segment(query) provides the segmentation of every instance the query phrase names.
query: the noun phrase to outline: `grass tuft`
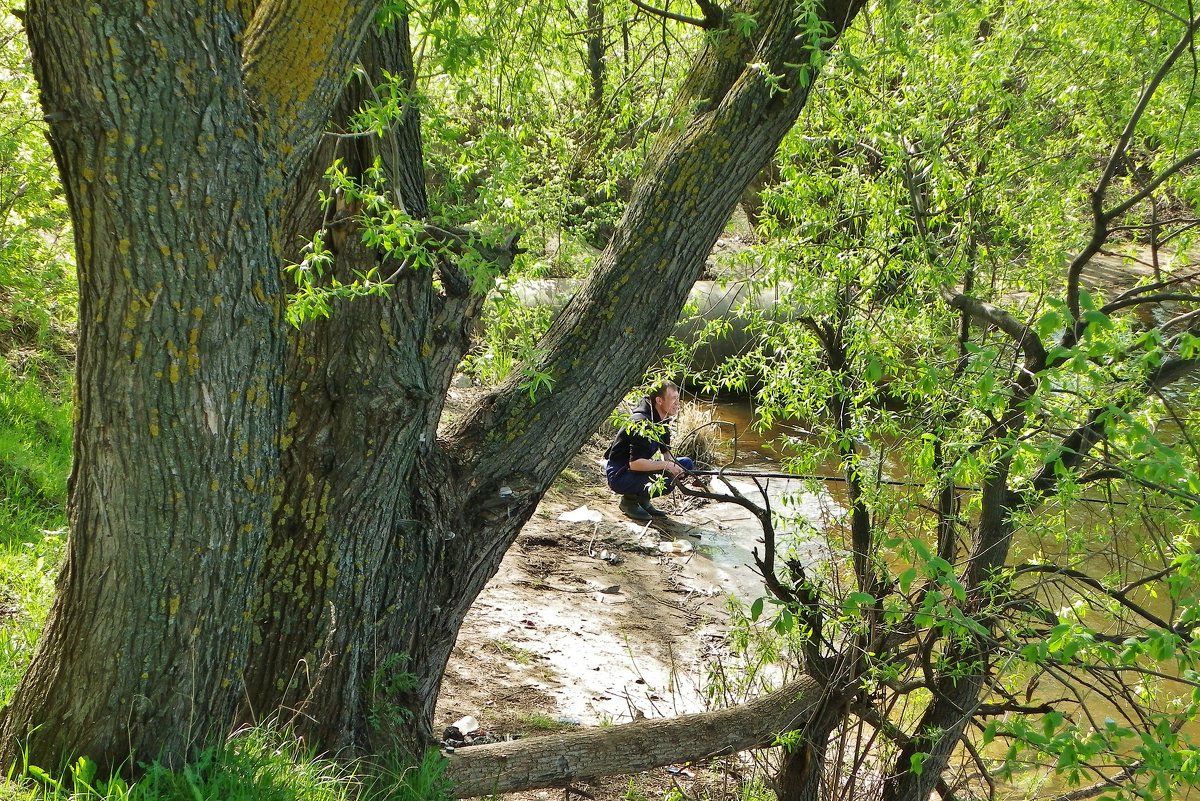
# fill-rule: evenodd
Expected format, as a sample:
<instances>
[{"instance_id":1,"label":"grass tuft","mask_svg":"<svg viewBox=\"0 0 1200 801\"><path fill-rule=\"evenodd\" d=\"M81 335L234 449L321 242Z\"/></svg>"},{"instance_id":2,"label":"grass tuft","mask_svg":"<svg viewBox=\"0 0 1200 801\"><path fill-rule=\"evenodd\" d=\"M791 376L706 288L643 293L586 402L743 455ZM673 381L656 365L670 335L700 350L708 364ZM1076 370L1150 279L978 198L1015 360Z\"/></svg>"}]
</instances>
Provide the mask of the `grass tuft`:
<instances>
[{"instance_id":1,"label":"grass tuft","mask_svg":"<svg viewBox=\"0 0 1200 801\"><path fill-rule=\"evenodd\" d=\"M144 767L140 778L130 783L122 778L98 779L95 763L81 757L62 777L54 778L34 766L26 766L23 777L0 781L0 801L447 801L448 795L444 772L445 760L433 749L415 764L396 758L344 763L317 755L291 734L266 727L242 729L221 746L205 750L195 762L174 770L157 763Z\"/></svg>"}]
</instances>

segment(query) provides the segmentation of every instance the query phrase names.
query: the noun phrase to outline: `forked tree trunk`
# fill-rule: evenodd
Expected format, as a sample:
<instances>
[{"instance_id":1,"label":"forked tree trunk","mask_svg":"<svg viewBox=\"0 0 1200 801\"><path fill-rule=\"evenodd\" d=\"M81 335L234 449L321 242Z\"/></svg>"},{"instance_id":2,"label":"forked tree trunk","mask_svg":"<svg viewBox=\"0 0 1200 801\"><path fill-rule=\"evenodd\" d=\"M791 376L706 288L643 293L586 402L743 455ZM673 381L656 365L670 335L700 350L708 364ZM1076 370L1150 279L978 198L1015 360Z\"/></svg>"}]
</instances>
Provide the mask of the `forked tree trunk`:
<instances>
[{"instance_id":1,"label":"forked tree trunk","mask_svg":"<svg viewBox=\"0 0 1200 801\"><path fill-rule=\"evenodd\" d=\"M797 29L792 2L764 0L736 4L759 21L751 39L728 31L709 37L613 239L590 280L551 328L538 368L555 386L533 399L517 377L480 402L439 442L434 435L446 389L479 302L455 264L444 262L436 290L429 273L382 263L397 279L386 297L339 305L332 320L309 326L284 347L280 253L294 246L293 228L279 221L284 199L310 197L312 182L298 177L372 11L372 4L281 0L237 3L244 20L202 4L156 4L154 13L111 11L83 3L39 1L28 10L35 57L77 231L83 302L71 551L42 647L3 721L0 757L14 760L18 744L39 724L28 753L41 766L85 753L109 768L130 759L184 760L225 733L237 716L290 718L317 748L370 747L395 733L411 743L426 736L445 664L464 615L554 477L639 376L668 332L744 187L769 159L803 107L811 84L812 28ZM854 18L860 0L838 0L823 8L825 46ZM340 241L342 269L380 261L351 235ZM396 160L411 185L416 154ZM504 262L501 248L480 255Z\"/></svg>"},{"instance_id":2,"label":"forked tree trunk","mask_svg":"<svg viewBox=\"0 0 1200 801\"><path fill-rule=\"evenodd\" d=\"M433 712L418 703L436 697L436 686L403 687L402 674L439 676L465 609L451 612L455 584L466 566L458 553L450 511L458 502L435 445L436 428L452 372L468 345L468 326L483 300L449 279L442 284L453 291L437 292L428 269L405 269L364 246L354 208L303 206L324 184L323 173L336 157L359 179L380 156L400 187L404 207L420 219L424 214L419 127L414 115L386 138L328 138L292 190L294 240L320 230L323 215L330 222L327 239L336 252L335 274L346 282L378 265L382 273L397 276L385 296L336 303L331 319L307 322L291 339L286 386L292 411L282 440L283 487L265 567L261 603L246 679L248 715L278 714L308 737L329 747L364 746L372 739L371 722L428 724ZM412 75L406 27L370 34L361 56L371 84L384 82L383 74ZM372 85L355 79L347 88L334 118L339 127L372 96Z\"/></svg>"},{"instance_id":3,"label":"forked tree trunk","mask_svg":"<svg viewBox=\"0 0 1200 801\"><path fill-rule=\"evenodd\" d=\"M774 99L763 85L733 88L749 55L746 41L727 40L697 67L691 88L725 110L695 123L690 137L663 144L653 174L636 188L622 231L572 308L585 315L551 331L545 370L555 378L554 392L532 401L516 380L474 409L441 443L434 440L441 403L480 299L454 296L452 278L435 291L425 273L403 269L390 296L339 304L331 320L313 325L297 337L289 385L297 415L285 438L285 491L267 570L276 579L260 615L261 638L250 661L248 696L259 712L278 709L302 731L328 747L379 745L378 736L399 735L412 745L426 741L442 674L462 620L547 487L628 385L634 383L676 316L660 310L680 307L745 183L772 153L805 102L801 89ZM352 170L399 151L401 164L420 158L418 125L400 126L393 141L337 151ZM410 74L406 36L369 39L363 60L368 73ZM338 271L345 277L375 264L379 256L361 246L354 230L339 238ZM783 59L791 23L786 4L769 4L764 29ZM733 151L727 147L733 122L757 112L760 125ZM424 196L411 184L402 193L409 211L424 208ZM360 85L342 111L356 108L370 93Z\"/></svg>"}]
</instances>

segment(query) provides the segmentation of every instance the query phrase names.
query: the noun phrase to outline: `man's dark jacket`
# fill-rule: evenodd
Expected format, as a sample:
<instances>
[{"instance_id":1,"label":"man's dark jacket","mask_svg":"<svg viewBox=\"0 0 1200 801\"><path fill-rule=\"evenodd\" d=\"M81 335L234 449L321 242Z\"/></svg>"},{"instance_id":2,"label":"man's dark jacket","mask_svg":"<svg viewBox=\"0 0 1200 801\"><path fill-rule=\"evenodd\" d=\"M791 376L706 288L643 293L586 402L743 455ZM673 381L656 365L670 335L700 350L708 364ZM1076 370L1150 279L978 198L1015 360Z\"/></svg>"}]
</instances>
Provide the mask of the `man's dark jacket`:
<instances>
[{"instance_id":1,"label":"man's dark jacket","mask_svg":"<svg viewBox=\"0 0 1200 801\"><path fill-rule=\"evenodd\" d=\"M608 461L608 471L610 475L628 468L630 462L643 458L652 459L655 453L661 450L665 452L670 448L670 428L657 414L651 398L644 398L631 415L631 422L621 427L604 456Z\"/></svg>"}]
</instances>

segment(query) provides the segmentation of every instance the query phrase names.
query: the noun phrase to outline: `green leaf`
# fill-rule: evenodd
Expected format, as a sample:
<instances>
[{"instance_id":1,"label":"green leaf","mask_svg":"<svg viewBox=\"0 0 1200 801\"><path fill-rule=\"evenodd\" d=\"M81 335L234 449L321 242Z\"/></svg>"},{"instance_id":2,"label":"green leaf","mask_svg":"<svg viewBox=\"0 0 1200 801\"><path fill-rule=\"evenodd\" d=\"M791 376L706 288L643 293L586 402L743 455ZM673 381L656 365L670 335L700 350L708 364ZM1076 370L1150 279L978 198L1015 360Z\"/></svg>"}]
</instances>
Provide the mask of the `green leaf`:
<instances>
[{"instance_id":1,"label":"green leaf","mask_svg":"<svg viewBox=\"0 0 1200 801\"><path fill-rule=\"evenodd\" d=\"M764 607L764 597L759 597L752 603L750 611L750 617L752 621L756 621L761 617Z\"/></svg>"},{"instance_id":2,"label":"green leaf","mask_svg":"<svg viewBox=\"0 0 1200 801\"><path fill-rule=\"evenodd\" d=\"M849 609L856 609L860 607L870 607L875 605L876 599L873 595L860 591L854 591L847 594L843 607Z\"/></svg>"}]
</instances>

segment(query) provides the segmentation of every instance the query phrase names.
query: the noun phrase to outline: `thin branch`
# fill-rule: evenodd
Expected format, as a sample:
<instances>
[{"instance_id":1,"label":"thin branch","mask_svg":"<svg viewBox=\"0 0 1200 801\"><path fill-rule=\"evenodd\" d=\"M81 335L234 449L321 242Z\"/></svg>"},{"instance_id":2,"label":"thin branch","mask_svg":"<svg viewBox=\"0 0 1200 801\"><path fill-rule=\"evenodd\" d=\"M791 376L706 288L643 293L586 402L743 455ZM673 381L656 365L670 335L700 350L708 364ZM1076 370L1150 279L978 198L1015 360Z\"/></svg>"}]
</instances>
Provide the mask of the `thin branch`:
<instances>
[{"instance_id":1,"label":"thin branch","mask_svg":"<svg viewBox=\"0 0 1200 801\"><path fill-rule=\"evenodd\" d=\"M1187 24L1188 18L1174 12L1162 5L1151 0L1137 0L1142 4L1179 22Z\"/></svg>"},{"instance_id":2,"label":"thin branch","mask_svg":"<svg viewBox=\"0 0 1200 801\"><path fill-rule=\"evenodd\" d=\"M1169 225L1180 224L1195 225L1200 221L1192 217L1176 217L1163 220L1161 219L1148 223L1130 224L1114 226L1109 229L1110 233L1126 231L1139 231L1164 227Z\"/></svg>"},{"instance_id":3,"label":"thin branch","mask_svg":"<svg viewBox=\"0 0 1200 801\"><path fill-rule=\"evenodd\" d=\"M1182 226L1178 229L1167 234L1161 237L1159 241L1159 246L1165 246L1174 239L1192 229L1200 226L1200 219Z\"/></svg>"},{"instance_id":4,"label":"thin branch","mask_svg":"<svg viewBox=\"0 0 1200 801\"><path fill-rule=\"evenodd\" d=\"M1087 246L1077 254L1068 267L1067 280L1067 302L1072 315L1077 321L1080 316L1079 283L1083 268L1100 249L1109 235L1108 225L1113 218L1113 214L1104 211L1104 198L1122 160L1126 157L1129 144L1137 125L1158 88L1181 55L1189 49L1197 27L1200 23L1200 18L1191 18L1188 23L1185 32L1145 88L1121 135L1091 196L1093 220L1093 231ZM1074 343L1069 341L1065 345L1069 347Z\"/></svg>"},{"instance_id":5,"label":"thin branch","mask_svg":"<svg viewBox=\"0 0 1200 801\"><path fill-rule=\"evenodd\" d=\"M1168 301L1189 302L1200 302L1200 296L1186 293L1165 293L1156 295L1146 295L1113 302L1102 307L1101 311L1106 314L1111 314L1122 309L1147 303L1160 303Z\"/></svg>"},{"instance_id":6,"label":"thin branch","mask_svg":"<svg viewBox=\"0 0 1200 801\"><path fill-rule=\"evenodd\" d=\"M1095 197L1102 203L1103 195L1115 176L1118 166L1125 155L1138 123L1144 114L1157 90L1174 66L1175 62L1188 50L1193 37L1200 22L1200 18L1193 18L1188 23L1179 41L1146 86L1138 102L1130 116L1106 165L1095 191ZM1107 222L1114 215L1100 212L1098 222Z\"/></svg>"},{"instance_id":7,"label":"thin branch","mask_svg":"<svg viewBox=\"0 0 1200 801\"><path fill-rule=\"evenodd\" d=\"M1113 788L1118 788L1132 777L1140 768L1144 761L1139 760L1123 768L1113 777L1105 777L1095 784L1080 788L1055 796L1050 797L1042 801L1085 801Z\"/></svg>"},{"instance_id":8,"label":"thin branch","mask_svg":"<svg viewBox=\"0 0 1200 801\"><path fill-rule=\"evenodd\" d=\"M700 18L690 17L666 10L657 8L649 5L640 0L630 0L636 7L650 14L683 23L707 29L714 27L710 23L707 18Z\"/></svg>"},{"instance_id":9,"label":"thin branch","mask_svg":"<svg viewBox=\"0 0 1200 801\"><path fill-rule=\"evenodd\" d=\"M1138 192L1106 213L1104 217L1105 224L1123 214L1135 205L1151 195L1155 190L1172 177L1186 167L1200 160L1200 149L1196 149L1176 161L1161 172L1150 182Z\"/></svg>"},{"instance_id":10,"label":"thin branch","mask_svg":"<svg viewBox=\"0 0 1200 801\"><path fill-rule=\"evenodd\" d=\"M1168 631L1175 631L1174 626L1128 598L1124 590L1115 590L1105 587L1102 583L1083 572L1069 568L1045 564L1027 564L1018 566L1014 570L1016 575L1022 575L1038 573L1061 576L1073 579L1093 589L1110 598L1154 625Z\"/></svg>"},{"instance_id":11,"label":"thin branch","mask_svg":"<svg viewBox=\"0 0 1200 801\"><path fill-rule=\"evenodd\" d=\"M975 763L985 781L989 786L989 797L994 798L996 795L996 785L987 764L971 742L969 738L965 737L960 740L970 756Z\"/></svg>"}]
</instances>

